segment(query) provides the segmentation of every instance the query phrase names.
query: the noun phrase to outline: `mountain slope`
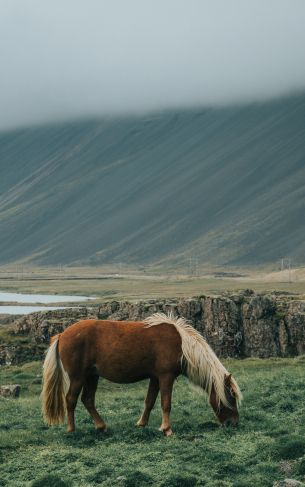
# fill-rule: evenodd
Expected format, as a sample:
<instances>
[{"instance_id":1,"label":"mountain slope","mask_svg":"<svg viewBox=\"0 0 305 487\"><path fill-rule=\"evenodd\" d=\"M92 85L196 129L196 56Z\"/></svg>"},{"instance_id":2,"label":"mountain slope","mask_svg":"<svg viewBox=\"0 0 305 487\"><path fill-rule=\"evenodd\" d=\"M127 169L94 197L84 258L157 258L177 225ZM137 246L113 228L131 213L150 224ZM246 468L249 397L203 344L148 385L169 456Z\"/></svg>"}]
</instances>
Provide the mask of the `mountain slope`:
<instances>
[{"instance_id":1,"label":"mountain slope","mask_svg":"<svg viewBox=\"0 0 305 487\"><path fill-rule=\"evenodd\" d=\"M160 113L147 116L73 122L19 130L0 134L0 262L5 263L22 259L47 264L80 262L85 263L123 262L128 263L164 262L179 263L192 254L204 262L246 264L270 262L288 255L305 262L305 94L266 103L224 108Z\"/></svg>"}]
</instances>

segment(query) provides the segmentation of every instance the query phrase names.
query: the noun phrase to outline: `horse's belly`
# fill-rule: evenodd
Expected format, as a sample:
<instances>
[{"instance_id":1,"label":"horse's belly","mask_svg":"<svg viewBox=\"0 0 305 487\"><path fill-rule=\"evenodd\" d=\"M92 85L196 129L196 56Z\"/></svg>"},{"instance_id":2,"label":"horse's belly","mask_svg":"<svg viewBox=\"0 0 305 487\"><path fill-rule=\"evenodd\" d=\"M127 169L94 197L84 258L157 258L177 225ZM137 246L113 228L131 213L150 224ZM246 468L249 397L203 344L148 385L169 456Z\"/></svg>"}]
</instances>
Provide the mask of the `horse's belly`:
<instances>
[{"instance_id":1,"label":"horse's belly","mask_svg":"<svg viewBox=\"0 0 305 487\"><path fill-rule=\"evenodd\" d=\"M120 367L112 366L108 367L106 363L105 365L96 365L96 369L99 376L113 382L120 383L130 383L139 381L147 378L152 375L151 371L145 370L144 371L139 368L135 370L134 368L124 367L123 371Z\"/></svg>"},{"instance_id":2,"label":"horse's belly","mask_svg":"<svg viewBox=\"0 0 305 487\"><path fill-rule=\"evenodd\" d=\"M98 374L102 377L113 382L122 383L131 383L145 379L154 375L154 358L148 353L136 353L138 354L127 353L117 350L116 353L105 353L100 355L95 365Z\"/></svg>"},{"instance_id":3,"label":"horse's belly","mask_svg":"<svg viewBox=\"0 0 305 487\"><path fill-rule=\"evenodd\" d=\"M137 382L146 379L150 377L150 375L148 374L141 374L137 373L127 374L129 373L115 374L111 373L109 374L105 372L101 371L101 373L99 370L99 373L100 377L104 378L112 382L121 384L125 384Z\"/></svg>"}]
</instances>

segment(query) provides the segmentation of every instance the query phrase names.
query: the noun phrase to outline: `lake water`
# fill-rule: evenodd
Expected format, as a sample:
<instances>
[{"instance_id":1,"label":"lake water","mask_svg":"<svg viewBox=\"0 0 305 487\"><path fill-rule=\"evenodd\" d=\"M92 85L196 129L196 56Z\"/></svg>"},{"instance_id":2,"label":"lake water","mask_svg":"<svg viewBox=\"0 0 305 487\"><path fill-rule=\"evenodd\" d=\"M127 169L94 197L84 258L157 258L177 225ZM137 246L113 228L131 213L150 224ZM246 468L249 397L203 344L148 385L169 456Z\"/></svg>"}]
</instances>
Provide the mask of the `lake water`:
<instances>
[{"instance_id":1,"label":"lake water","mask_svg":"<svg viewBox=\"0 0 305 487\"><path fill-rule=\"evenodd\" d=\"M64 309L67 307L53 307L43 306L45 307L37 306L1 306L0 304L0 314L24 315L40 311L44 311L55 310Z\"/></svg>"},{"instance_id":2,"label":"lake water","mask_svg":"<svg viewBox=\"0 0 305 487\"><path fill-rule=\"evenodd\" d=\"M0 303L7 303L12 302L17 303L38 304L46 304L68 302L81 302L91 300L96 298L86 296L56 295L34 294L28 294L16 293L4 292L0 291ZM37 311L44 311L50 310L63 309L63 307L53 306L30 306L0 305L0 314L28 314Z\"/></svg>"}]
</instances>

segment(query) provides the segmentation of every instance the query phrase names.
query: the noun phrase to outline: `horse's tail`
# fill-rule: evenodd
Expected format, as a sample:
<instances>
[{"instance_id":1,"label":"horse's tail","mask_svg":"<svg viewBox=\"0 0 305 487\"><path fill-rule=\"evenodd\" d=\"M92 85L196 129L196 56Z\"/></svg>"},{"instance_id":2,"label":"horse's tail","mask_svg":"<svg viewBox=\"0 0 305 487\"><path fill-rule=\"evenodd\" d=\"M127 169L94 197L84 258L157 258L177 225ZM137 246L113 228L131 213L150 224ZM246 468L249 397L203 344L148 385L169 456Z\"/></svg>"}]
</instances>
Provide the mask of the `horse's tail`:
<instances>
[{"instance_id":1,"label":"horse's tail","mask_svg":"<svg viewBox=\"0 0 305 487\"><path fill-rule=\"evenodd\" d=\"M66 411L66 394L69 388L70 382L67 372L64 369L62 362L60 358L58 349L59 337L61 335L57 335L52 338L51 343L46 356L43 367L43 387L41 396L42 398L42 409L44 418L47 424L54 425L59 424L64 422Z\"/></svg>"}]
</instances>

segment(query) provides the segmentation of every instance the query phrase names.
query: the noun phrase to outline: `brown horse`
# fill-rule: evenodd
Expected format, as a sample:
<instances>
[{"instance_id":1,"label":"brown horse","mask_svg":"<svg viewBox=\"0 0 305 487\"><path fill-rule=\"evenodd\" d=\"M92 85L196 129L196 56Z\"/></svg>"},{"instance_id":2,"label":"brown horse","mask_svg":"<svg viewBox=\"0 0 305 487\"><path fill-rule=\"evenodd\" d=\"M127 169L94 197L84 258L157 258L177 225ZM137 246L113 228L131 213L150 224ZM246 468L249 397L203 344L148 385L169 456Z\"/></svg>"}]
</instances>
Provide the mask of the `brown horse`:
<instances>
[{"instance_id":1,"label":"brown horse","mask_svg":"<svg viewBox=\"0 0 305 487\"><path fill-rule=\"evenodd\" d=\"M89 320L81 321L69 327L62 333L53 337L44 362L44 382L42 394L44 416L47 423L51 425L62 423L67 411L68 421L68 432L75 431L74 412L80 392L82 401L92 418L97 429L105 431L107 426L95 408L95 395L99 377L118 383L130 383L150 378L144 410L137 424L144 427L148 422L150 414L160 389L163 416L160 430L167 436L172 434L169 420L173 383L180 374L187 376L190 381L207 392L211 406L221 424L237 424L239 419L238 406L241 399L241 393L236 382L221 363L202 336L189 324L183 319L156 313L142 322L128 322Z\"/></svg>"}]
</instances>

